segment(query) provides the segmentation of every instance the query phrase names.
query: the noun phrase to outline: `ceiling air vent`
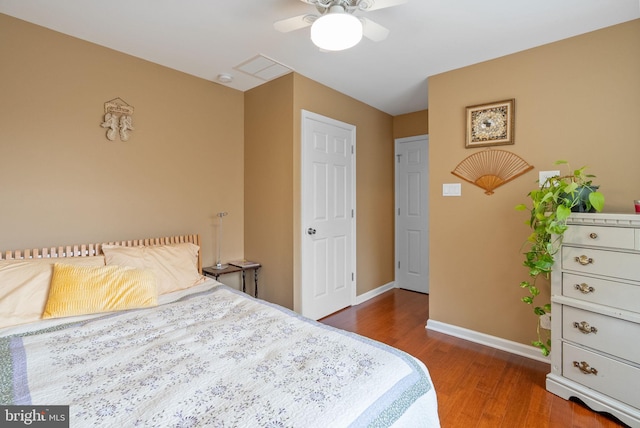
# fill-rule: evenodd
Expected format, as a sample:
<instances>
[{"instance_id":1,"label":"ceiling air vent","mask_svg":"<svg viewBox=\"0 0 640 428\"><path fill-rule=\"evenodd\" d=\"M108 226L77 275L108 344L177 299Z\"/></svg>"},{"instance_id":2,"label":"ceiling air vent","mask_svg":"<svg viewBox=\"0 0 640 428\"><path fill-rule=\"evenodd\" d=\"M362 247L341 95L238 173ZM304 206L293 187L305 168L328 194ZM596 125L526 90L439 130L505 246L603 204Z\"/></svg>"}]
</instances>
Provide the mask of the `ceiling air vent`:
<instances>
[{"instance_id":1,"label":"ceiling air vent","mask_svg":"<svg viewBox=\"0 0 640 428\"><path fill-rule=\"evenodd\" d=\"M292 69L272 59L260 54L233 68L237 70L252 76L265 81L269 81L293 71Z\"/></svg>"}]
</instances>

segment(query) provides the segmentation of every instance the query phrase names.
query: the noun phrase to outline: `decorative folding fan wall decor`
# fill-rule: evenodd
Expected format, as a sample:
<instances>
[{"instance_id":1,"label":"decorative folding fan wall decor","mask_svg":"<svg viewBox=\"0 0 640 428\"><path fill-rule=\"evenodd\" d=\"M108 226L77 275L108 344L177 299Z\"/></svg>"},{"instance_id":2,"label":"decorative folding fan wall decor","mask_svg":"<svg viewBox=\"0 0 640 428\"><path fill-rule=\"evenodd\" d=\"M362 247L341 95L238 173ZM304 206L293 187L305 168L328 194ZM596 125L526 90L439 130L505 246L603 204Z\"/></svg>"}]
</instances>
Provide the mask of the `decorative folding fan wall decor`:
<instances>
[{"instance_id":1,"label":"decorative folding fan wall decor","mask_svg":"<svg viewBox=\"0 0 640 428\"><path fill-rule=\"evenodd\" d=\"M493 190L506 183L533 169L534 167L515 154L504 150L490 150L479 151L469 156L459 163L451 173L460 178L485 190L485 194L490 195L494 193Z\"/></svg>"}]
</instances>

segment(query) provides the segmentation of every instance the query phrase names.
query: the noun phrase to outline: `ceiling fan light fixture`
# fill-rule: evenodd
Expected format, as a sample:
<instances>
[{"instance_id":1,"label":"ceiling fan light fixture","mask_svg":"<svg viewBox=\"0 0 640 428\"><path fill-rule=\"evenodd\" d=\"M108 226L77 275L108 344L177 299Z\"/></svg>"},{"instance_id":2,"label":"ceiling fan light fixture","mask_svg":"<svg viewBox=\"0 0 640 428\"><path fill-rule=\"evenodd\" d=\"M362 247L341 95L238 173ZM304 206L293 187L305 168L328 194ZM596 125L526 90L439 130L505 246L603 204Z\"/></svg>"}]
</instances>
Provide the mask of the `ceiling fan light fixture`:
<instances>
[{"instance_id":1,"label":"ceiling fan light fixture","mask_svg":"<svg viewBox=\"0 0 640 428\"><path fill-rule=\"evenodd\" d=\"M358 44L362 38L363 34L363 27L361 21L352 14L345 12L344 8L340 6L332 6L328 12L314 21L311 28L311 39L314 44L322 49L330 51L338 51L350 48Z\"/></svg>"}]
</instances>

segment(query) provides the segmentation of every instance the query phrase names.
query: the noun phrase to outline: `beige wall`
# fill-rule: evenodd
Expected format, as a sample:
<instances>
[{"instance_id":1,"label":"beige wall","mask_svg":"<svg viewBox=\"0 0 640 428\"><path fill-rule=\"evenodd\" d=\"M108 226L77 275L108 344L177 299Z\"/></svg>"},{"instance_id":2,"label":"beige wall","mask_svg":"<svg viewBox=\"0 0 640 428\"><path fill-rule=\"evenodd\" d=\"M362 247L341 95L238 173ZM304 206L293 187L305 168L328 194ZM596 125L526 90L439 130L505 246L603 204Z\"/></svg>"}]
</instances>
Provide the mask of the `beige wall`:
<instances>
[{"instance_id":1,"label":"beige wall","mask_svg":"<svg viewBox=\"0 0 640 428\"><path fill-rule=\"evenodd\" d=\"M204 265L214 262L214 213L228 210L224 228L223 255L227 258L242 258L244 239L243 93L58 33L0 14L0 184L0 250L140 238L185 233L198 233L202 236ZM104 102L119 97L135 107L132 136L128 142L108 141L101 126Z\"/></svg>"},{"instance_id":2,"label":"beige wall","mask_svg":"<svg viewBox=\"0 0 640 428\"><path fill-rule=\"evenodd\" d=\"M293 282L293 172L294 165L293 154L293 74L289 74L271 82L264 84L245 93L245 252L247 259L260 261L263 266L259 274L259 297L292 308L293 304L292 286Z\"/></svg>"},{"instance_id":3,"label":"beige wall","mask_svg":"<svg viewBox=\"0 0 640 428\"><path fill-rule=\"evenodd\" d=\"M300 225L300 162L301 108L357 126L356 136L357 272L357 295L362 294L394 280L393 257L393 156L392 117L386 114L302 76L294 73L246 92L245 98L246 136L246 151L245 162L246 178L245 201L247 214L245 242L246 254L262 261L268 260L261 274L261 283L265 284L264 295L268 300L290 307L295 307L300 285L299 235Z\"/></svg>"},{"instance_id":4,"label":"beige wall","mask_svg":"<svg viewBox=\"0 0 640 428\"><path fill-rule=\"evenodd\" d=\"M525 294L518 286L528 275L522 264L521 246L529 232L525 223L526 213L513 211L516 204L527 202L527 192L536 186L538 171L558 169L553 163L558 159L568 160L574 168L588 165L606 198L605 212L632 212L632 201L640 196L640 170L637 166L640 148L640 19L627 23L439 75L429 78L430 190L430 288L430 318L529 345L535 334L535 315L518 299ZM442 197L442 183L461 182L450 173L459 162L480 149L465 149L465 107L509 98L516 99L515 145L496 147L514 152L536 167L536 169L497 189L492 197L485 195L481 189L468 183L462 183L462 197Z\"/></svg>"},{"instance_id":5,"label":"beige wall","mask_svg":"<svg viewBox=\"0 0 640 428\"><path fill-rule=\"evenodd\" d=\"M413 136L428 134L429 129L428 124L428 109L396 116L393 117L393 136L394 140L398 138L412 137Z\"/></svg>"}]
</instances>

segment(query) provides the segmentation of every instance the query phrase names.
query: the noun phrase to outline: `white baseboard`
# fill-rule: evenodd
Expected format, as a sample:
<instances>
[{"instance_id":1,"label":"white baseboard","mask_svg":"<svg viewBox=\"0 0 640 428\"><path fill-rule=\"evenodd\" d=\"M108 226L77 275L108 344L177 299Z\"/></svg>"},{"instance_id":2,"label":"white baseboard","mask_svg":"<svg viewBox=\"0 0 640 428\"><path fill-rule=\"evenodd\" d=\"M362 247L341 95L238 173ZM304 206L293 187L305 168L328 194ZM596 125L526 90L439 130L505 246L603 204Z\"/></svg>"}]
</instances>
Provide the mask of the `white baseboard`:
<instances>
[{"instance_id":1,"label":"white baseboard","mask_svg":"<svg viewBox=\"0 0 640 428\"><path fill-rule=\"evenodd\" d=\"M429 319L427 322L426 329L446 334L466 340L508 352L528 358L550 364L550 358L543 356L538 348L531 346L522 344L494 336L489 335L475 331Z\"/></svg>"},{"instance_id":2,"label":"white baseboard","mask_svg":"<svg viewBox=\"0 0 640 428\"><path fill-rule=\"evenodd\" d=\"M538 348L483 333L434 320L429 319L425 328L434 331L442 333L483 345L508 352L528 358L550 364L550 358L543 356ZM396 287L395 282L391 282L356 297L354 305L358 305L368 300Z\"/></svg>"},{"instance_id":3,"label":"white baseboard","mask_svg":"<svg viewBox=\"0 0 640 428\"><path fill-rule=\"evenodd\" d=\"M370 299L379 295L396 287L394 281L389 283L381 286L375 289L369 291L361 295L355 297L355 301L354 305L358 305Z\"/></svg>"}]
</instances>

